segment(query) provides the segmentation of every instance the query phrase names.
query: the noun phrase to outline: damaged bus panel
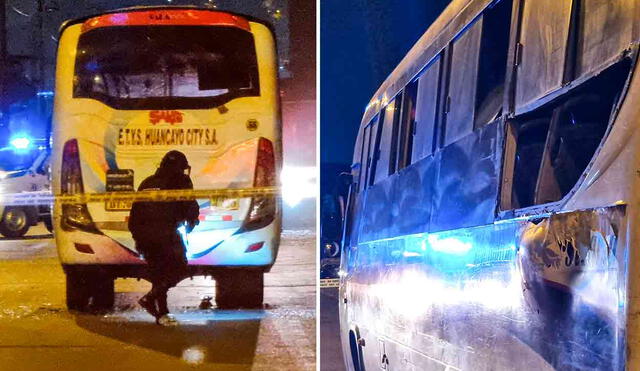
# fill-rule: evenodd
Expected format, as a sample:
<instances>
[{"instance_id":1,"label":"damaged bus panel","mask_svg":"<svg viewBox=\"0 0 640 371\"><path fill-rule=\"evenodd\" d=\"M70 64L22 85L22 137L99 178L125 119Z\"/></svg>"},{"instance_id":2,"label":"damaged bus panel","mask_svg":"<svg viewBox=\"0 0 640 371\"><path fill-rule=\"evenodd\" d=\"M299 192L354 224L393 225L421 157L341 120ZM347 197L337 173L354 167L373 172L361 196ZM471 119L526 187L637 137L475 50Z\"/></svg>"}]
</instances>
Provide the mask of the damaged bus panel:
<instances>
[{"instance_id":1,"label":"damaged bus panel","mask_svg":"<svg viewBox=\"0 0 640 371\"><path fill-rule=\"evenodd\" d=\"M343 250L340 273L340 329L346 366L351 370L396 369L435 370L588 369L631 370L640 368L640 324L637 315L640 286L635 273L638 269L640 186L640 81L635 73L640 35L640 1L580 0L562 1L484 0L454 0L411 50L373 96L365 110L354 151L351 186L344 224Z\"/></svg>"}]
</instances>

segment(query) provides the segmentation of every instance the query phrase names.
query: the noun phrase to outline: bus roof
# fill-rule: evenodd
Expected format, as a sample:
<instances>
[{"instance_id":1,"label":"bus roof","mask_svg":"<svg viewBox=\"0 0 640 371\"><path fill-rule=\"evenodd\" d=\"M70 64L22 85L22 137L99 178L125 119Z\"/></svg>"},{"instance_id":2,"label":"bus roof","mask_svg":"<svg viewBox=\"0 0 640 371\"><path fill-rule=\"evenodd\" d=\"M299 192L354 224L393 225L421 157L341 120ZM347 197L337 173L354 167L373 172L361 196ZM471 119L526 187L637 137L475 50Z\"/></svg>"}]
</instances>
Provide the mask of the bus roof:
<instances>
[{"instance_id":1,"label":"bus roof","mask_svg":"<svg viewBox=\"0 0 640 371\"><path fill-rule=\"evenodd\" d=\"M392 98L418 74L437 54L441 52L454 37L460 32L490 4L496 0L452 0L443 12L421 37L381 85L368 103L361 123L361 127L367 124L386 104Z\"/></svg>"},{"instance_id":2,"label":"bus roof","mask_svg":"<svg viewBox=\"0 0 640 371\"><path fill-rule=\"evenodd\" d=\"M216 9L212 9L195 6L138 6L134 7L122 8L90 15L79 18L68 20L62 23L58 34L62 34L67 27L77 24L84 23L89 20L115 14L139 12L160 11L162 10L175 11L185 10L207 12L223 14L234 17L239 17L249 22L259 23L265 26L270 30L272 34L275 34L275 30L272 24L264 20L251 16L234 12ZM168 23L156 23L165 25ZM202 24L200 23L190 23L193 24Z\"/></svg>"}]
</instances>

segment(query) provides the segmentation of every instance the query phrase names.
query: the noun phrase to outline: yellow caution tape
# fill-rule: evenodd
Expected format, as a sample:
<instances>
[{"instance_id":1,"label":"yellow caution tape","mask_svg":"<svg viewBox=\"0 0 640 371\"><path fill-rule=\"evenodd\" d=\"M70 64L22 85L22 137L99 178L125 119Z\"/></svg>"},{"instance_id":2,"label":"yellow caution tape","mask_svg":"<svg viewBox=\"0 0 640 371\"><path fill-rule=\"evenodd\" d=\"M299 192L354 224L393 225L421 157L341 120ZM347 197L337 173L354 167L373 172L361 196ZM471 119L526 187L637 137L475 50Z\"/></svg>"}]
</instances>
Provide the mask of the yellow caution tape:
<instances>
[{"instance_id":1,"label":"yellow caution tape","mask_svg":"<svg viewBox=\"0 0 640 371\"><path fill-rule=\"evenodd\" d=\"M255 187L253 188L202 189L194 190L148 190L140 191L70 194L54 194L45 191L39 192L30 192L6 194L0 194L0 205L7 206L38 205L44 205L53 203L70 204L112 201L141 201L152 202L175 201L182 201L207 198L244 198L274 196L279 196L279 187Z\"/></svg>"},{"instance_id":2,"label":"yellow caution tape","mask_svg":"<svg viewBox=\"0 0 640 371\"><path fill-rule=\"evenodd\" d=\"M339 287L339 279L320 279L320 288L330 288Z\"/></svg>"}]
</instances>

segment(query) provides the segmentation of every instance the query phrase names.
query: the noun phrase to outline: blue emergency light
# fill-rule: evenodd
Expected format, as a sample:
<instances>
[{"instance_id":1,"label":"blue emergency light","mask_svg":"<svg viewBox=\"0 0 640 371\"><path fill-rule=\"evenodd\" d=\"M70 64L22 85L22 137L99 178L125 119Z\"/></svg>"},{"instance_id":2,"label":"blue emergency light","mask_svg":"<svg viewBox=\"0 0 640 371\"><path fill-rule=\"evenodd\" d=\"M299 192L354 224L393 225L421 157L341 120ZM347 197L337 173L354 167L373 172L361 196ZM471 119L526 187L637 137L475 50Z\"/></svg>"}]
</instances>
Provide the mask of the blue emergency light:
<instances>
[{"instance_id":1,"label":"blue emergency light","mask_svg":"<svg viewBox=\"0 0 640 371\"><path fill-rule=\"evenodd\" d=\"M10 143L13 148L20 150L23 150L28 149L31 143L31 139L27 137L23 136L19 136L21 137L15 137L10 140Z\"/></svg>"}]
</instances>

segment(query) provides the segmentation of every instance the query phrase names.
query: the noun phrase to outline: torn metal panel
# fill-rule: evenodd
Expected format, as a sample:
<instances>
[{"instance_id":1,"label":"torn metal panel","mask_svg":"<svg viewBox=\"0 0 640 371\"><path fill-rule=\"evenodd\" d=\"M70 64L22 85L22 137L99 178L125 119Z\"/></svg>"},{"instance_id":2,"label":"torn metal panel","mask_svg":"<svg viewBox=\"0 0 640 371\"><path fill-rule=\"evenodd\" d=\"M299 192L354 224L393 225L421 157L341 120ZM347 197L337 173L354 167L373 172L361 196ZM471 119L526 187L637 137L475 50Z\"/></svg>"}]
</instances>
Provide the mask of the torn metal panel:
<instances>
[{"instance_id":1,"label":"torn metal panel","mask_svg":"<svg viewBox=\"0 0 640 371\"><path fill-rule=\"evenodd\" d=\"M380 339L387 339L384 349L390 369L445 369L499 370L528 369L542 370L561 369L581 370L585 369L624 370L625 361L626 291L627 249L625 238L625 205L552 215L535 221L513 221L436 233L422 233L361 244L354 249L353 264L343 266L342 295L345 300L341 306L343 323L349 328L357 328L364 344L377 344ZM382 355L378 346L363 346L364 365L378 365Z\"/></svg>"},{"instance_id":2,"label":"torn metal panel","mask_svg":"<svg viewBox=\"0 0 640 371\"><path fill-rule=\"evenodd\" d=\"M518 237L518 264L522 275L523 291L528 310L539 314L540 326L553 324L556 332L544 335L556 345L551 348L538 339L537 343L546 359L556 367L578 369L592 368L613 370L624 369L625 362L626 294L626 246L620 246L625 212L624 206L556 214L536 224L531 222L522 225ZM527 341L537 341L531 335Z\"/></svg>"},{"instance_id":3,"label":"torn metal panel","mask_svg":"<svg viewBox=\"0 0 640 371\"><path fill-rule=\"evenodd\" d=\"M524 224L518 234L519 262L523 275L524 283L534 307L539 310L543 309L545 303L535 290L551 283L557 288L584 295L584 299L605 309L614 320L626 293L618 287L619 280L623 279L617 258L617 240L621 220L624 215L624 206L556 214L537 223L529 222Z\"/></svg>"},{"instance_id":4,"label":"torn metal panel","mask_svg":"<svg viewBox=\"0 0 640 371\"><path fill-rule=\"evenodd\" d=\"M433 232L480 225L492 223L495 216L500 182L499 178L501 165L504 121L497 121L476 131L459 141L443 149L437 156L440 169L434 185L433 211L429 230Z\"/></svg>"},{"instance_id":5,"label":"torn metal panel","mask_svg":"<svg viewBox=\"0 0 640 371\"><path fill-rule=\"evenodd\" d=\"M522 59L517 71L516 104L516 110L558 88L562 85L565 58L571 15L572 0L559 1L555 0L537 0L535 1L525 1L523 10L520 42L523 46L522 51Z\"/></svg>"}]
</instances>

